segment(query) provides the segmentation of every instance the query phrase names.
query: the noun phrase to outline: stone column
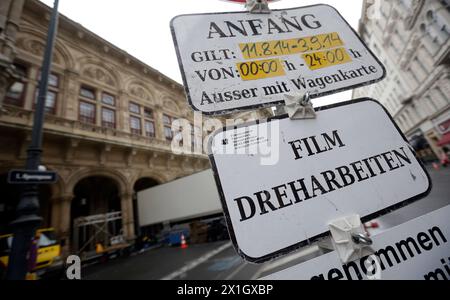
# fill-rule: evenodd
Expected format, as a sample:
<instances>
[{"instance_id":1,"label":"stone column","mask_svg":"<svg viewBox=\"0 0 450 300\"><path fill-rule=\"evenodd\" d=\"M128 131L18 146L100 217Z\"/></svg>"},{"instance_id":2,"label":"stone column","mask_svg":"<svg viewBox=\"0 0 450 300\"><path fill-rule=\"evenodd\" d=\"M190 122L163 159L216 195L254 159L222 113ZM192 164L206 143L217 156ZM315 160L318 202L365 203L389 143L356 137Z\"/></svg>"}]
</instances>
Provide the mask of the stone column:
<instances>
[{"instance_id":1,"label":"stone column","mask_svg":"<svg viewBox=\"0 0 450 300\"><path fill-rule=\"evenodd\" d=\"M158 104L158 105L155 106L156 109L155 114L155 134L157 139L163 141L167 140L166 139L165 137L164 130L163 115L162 106Z\"/></svg>"},{"instance_id":2,"label":"stone column","mask_svg":"<svg viewBox=\"0 0 450 300\"><path fill-rule=\"evenodd\" d=\"M25 0L15 0L10 2L9 13L6 17L4 21L4 25L2 41L1 53L2 54L12 60L14 59L15 53L15 45L14 45L19 27L20 21ZM6 9L6 5L4 8L2 4L2 9Z\"/></svg>"},{"instance_id":3,"label":"stone column","mask_svg":"<svg viewBox=\"0 0 450 300\"><path fill-rule=\"evenodd\" d=\"M30 110L34 110L34 106L36 99L36 93L38 88L38 84L37 77L38 79L39 68L35 66L30 66L29 68L28 75L28 79L27 86L25 92L25 96L23 105L24 109Z\"/></svg>"},{"instance_id":4,"label":"stone column","mask_svg":"<svg viewBox=\"0 0 450 300\"><path fill-rule=\"evenodd\" d=\"M448 96L445 95L440 87L441 86L445 86L445 84L441 84L443 85L439 84L444 82L442 81L440 81L436 87L432 90L430 92L431 96L435 101L438 107L438 110L442 109L448 105L449 103L449 101Z\"/></svg>"},{"instance_id":5,"label":"stone column","mask_svg":"<svg viewBox=\"0 0 450 300\"><path fill-rule=\"evenodd\" d=\"M116 96L116 126L117 130L128 132L130 132L129 120L127 116L128 116L128 98L127 94L124 90L120 90Z\"/></svg>"},{"instance_id":6,"label":"stone column","mask_svg":"<svg viewBox=\"0 0 450 300\"><path fill-rule=\"evenodd\" d=\"M73 199L73 195L65 195L61 197L60 196L59 201L60 213L58 230L61 241L64 246L62 248L62 252L63 256L70 254L71 248L70 240L71 234L70 230L71 228L71 203Z\"/></svg>"},{"instance_id":7,"label":"stone column","mask_svg":"<svg viewBox=\"0 0 450 300\"><path fill-rule=\"evenodd\" d=\"M61 93L60 100L61 98L59 107L61 108L60 112L62 117L72 120L78 120L78 102L79 104L78 98L80 85L79 80L80 76L75 70L69 69L64 70L64 80L63 87Z\"/></svg>"},{"instance_id":8,"label":"stone column","mask_svg":"<svg viewBox=\"0 0 450 300\"><path fill-rule=\"evenodd\" d=\"M133 240L133 242L136 238L135 228L134 219L133 200L133 195L132 192L127 202L128 209L129 213L129 219L128 226L129 240Z\"/></svg>"},{"instance_id":9,"label":"stone column","mask_svg":"<svg viewBox=\"0 0 450 300\"><path fill-rule=\"evenodd\" d=\"M11 1L11 6L9 12L9 17L7 21L7 28L8 30L8 25L12 23L12 24L16 25L17 29L19 25L25 0L13 0L15 1ZM8 34L12 33L9 31L7 31L7 35ZM15 37L15 35L12 36Z\"/></svg>"},{"instance_id":10,"label":"stone column","mask_svg":"<svg viewBox=\"0 0 450 300\"><path fill-rule=\"evenodd\" d=\"M51 199L51 224L50 226L54 228L56 231L58 235L60 230L61 216L61 207L60 198L55 198Z\"/></svg>"},{"instance_id":11,"label":"stone column","mask_svg":"<svg viewBox=\"0 0 450 300\"><path fill-rule=\"evenodd\" d=\"M8 18L9 8L12 1L13 0L3 0L1 1L0 2L0 28L1 30L5 29L6 25L6 22Z\"/></svg>"},{"instance_id":12,"label":"stone column","mask_svg":"<svg viewBox=\"0 0 450 300\"><path fill-rule=\"evenodd\" d=\"M121 198L122 220L122 225L124 238L128 241L135 240L134 225L133 202L133 194L130 192L122 195Z\"/></svg>"},{"instance_id":13,"label":"stone column","mask_svg":"<svg viewBox=\"0 0 450 300\"><path fill-rule=\"evenodd\" d=\"M101 89L96 89L96 98L97 100L95 105L96 113L96 121L95 125L100 126L102 126L102 114L101 107L102 107L101 103L101 99L103 91L99 90Z\"/></svg>"}]
</instances>

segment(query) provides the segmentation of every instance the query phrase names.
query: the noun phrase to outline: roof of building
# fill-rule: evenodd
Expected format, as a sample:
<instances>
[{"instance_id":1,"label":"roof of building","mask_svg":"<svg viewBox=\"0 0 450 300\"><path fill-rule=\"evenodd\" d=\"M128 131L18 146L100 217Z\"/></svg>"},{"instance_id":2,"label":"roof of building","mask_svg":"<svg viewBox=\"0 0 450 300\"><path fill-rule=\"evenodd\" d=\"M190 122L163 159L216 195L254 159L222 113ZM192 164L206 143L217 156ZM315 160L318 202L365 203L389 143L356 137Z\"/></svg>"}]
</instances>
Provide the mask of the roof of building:
<instances>
[{"instance_id":1,"label":"roof of building","mask_svg":"<svg viewBox=\"0 0 450 300\"><path fill-rule=\"evenodd\" d=\"M59 20L59 26L71 30L77 31L82 33L84 39L90 39L94 40L99 43L103 44L110 49L110 52L122 57L127 58L133 63L147 70L149 74L153 74L160 82L164 82L180 89L184 89L183 85L174 80L148 65L135 57L94 33L80 24L61 14L60 13ZM38 0L27 0L25 5L29 6L30 9L36 12L41 12L42 10L42 15L51 14L52 8L48 6L44 3Z\"/></svg>"}]
</instances>

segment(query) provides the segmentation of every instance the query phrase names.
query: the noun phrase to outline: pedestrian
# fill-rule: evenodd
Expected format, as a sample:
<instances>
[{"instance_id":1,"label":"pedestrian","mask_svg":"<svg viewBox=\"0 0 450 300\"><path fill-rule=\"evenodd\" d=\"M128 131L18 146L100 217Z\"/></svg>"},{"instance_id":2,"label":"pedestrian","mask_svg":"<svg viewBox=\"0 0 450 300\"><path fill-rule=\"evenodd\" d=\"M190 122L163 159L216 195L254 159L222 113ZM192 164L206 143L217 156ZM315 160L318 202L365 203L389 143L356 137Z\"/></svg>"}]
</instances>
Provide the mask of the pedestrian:
<instances>
[{"instance_id":1,"label":"pedestrian","mask_svg":"<svg viewBox=\"0 0 450 300\"><path fill-rule=\"evenodd\" d=\"M448 153L449 152L448 148L444 147L443 150L441 157L441 164L445 169L450 163L450 161Z\"/></svg>"},{"instance_id":2,"label":"pedestrian","mask_svg":"<svg viewBox=\"0 0 450 300\"><path fill-rule=\"evenodd\" d=\"M37 263L38 253L40 238L40 232L36 232L36 234L32 241L29 253L28 260L28 265L27 280L36 280L37 278L36 274L34 271L36 267Z\"/></svg>"}]
</instances>

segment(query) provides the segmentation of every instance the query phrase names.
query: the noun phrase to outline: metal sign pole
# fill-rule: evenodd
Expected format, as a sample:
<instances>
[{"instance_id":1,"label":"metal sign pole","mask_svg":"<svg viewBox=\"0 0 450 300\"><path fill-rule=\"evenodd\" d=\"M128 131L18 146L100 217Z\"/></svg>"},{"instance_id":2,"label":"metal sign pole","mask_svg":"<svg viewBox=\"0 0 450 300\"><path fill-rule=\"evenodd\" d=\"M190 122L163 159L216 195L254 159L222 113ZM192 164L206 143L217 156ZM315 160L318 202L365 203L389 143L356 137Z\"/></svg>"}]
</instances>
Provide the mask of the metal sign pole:
<instances>
[{"instance_id":1,"label":"metal sign pole","mask_svg":"<svg viewBox=\"0 0 450 300\"><path fill-rule=\"evenodd\" d=\"M39 211L38 185L36 183L25 186L21 194L19 202L16 209L17 219L11 223L13 230L13 240L11 252L9 259L7 278L10 280L21 280L25 279L27 271L27 258L31 243L36 231L42 220L38 215ZM46 49L44 54L44 58L39 86L39 93L34 118L31 144L27 151L26 170L38 170L41 162L42 149L43 127L45 108L48 86L48 80L51 66L54 42L57 30L58 16L58 8L59 0L55 0L49 27L48 32Z\"/></svg>"}]
</instances>

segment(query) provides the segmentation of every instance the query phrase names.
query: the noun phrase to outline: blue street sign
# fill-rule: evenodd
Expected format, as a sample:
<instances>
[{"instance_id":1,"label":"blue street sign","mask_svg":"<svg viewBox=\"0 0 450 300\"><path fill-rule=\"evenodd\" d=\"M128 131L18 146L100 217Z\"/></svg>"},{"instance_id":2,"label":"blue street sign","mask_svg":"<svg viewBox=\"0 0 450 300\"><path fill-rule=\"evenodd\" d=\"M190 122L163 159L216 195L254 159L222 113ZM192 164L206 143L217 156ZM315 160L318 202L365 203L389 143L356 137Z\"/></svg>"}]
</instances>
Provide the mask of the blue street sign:
<instances>
[{"instance_id":1,"label":"blue street sign","mask_svg":"<svg viewBox=\"0 0 450 300\"><path fill-rule=\"evenodd\" d=\"M57 179L57 172L47 171L25 170L11 170L8 175L8 182L11 184L51 184L56 183Z\"/></svg>"}]
</instances>

